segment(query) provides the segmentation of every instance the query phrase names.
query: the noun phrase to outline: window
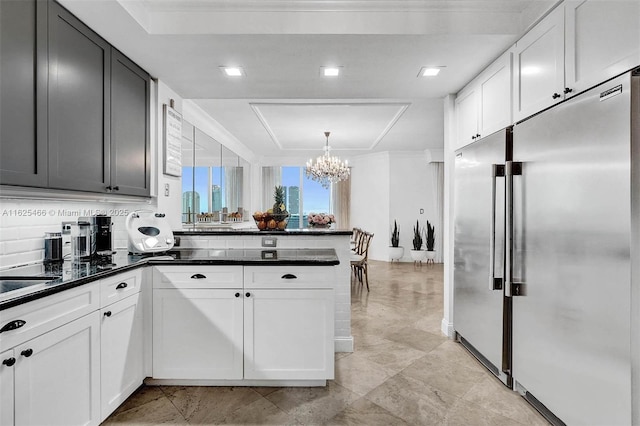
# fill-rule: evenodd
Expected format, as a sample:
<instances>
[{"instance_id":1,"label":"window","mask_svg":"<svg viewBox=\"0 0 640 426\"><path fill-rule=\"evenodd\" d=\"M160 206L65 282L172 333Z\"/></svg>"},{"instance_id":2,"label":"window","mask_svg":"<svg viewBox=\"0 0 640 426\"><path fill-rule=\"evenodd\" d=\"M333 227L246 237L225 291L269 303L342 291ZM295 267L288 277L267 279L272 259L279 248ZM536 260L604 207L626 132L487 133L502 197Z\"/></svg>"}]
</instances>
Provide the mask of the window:
<instances>
[{"instance_id":1,"label":"window","mask_svg":"<svg viewBox=\"0 0 640 426\"><path fill-rule=\"evenodd\" d=\"M330 213L331 207L330 205L331 195L330 189L323 188L320 184L307 178L305 174L304 167L281 167L281 180L280 184L285 187L285 204L290 216L287 229L308 228L307 216L310 212L319 213ZM271 199L274 197L271 193Z\"/></svg>"}]
</instances>

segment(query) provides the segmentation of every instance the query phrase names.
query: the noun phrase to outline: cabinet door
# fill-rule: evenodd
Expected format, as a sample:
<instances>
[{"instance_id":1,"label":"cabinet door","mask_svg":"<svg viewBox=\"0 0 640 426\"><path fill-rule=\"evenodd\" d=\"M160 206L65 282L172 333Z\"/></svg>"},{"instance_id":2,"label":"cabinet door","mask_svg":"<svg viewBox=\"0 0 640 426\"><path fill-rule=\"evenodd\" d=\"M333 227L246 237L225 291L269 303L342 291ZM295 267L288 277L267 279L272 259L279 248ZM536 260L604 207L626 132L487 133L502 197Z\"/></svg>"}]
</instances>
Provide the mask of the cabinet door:
<instances>
[{"instance_id":1,"label":"cabinet door","mask_svg":"<svg viewBox=\"0 0 640 426\"><path fill-rule=\"evenodd\" d=\"M470 143L474 140L478 138L478 111L479 103L477 86L464 90L455 99L457 127L457 148L464 146Z\"/></svg>"},{"instance_id":2,"label":"cabinet door","mask_svg":"<svg viewBox=\"0 0 640 426\"><path fill-rule=\"evenodd\" d=\"M150 79L147 73L115 49L112 49L111 72L111 183L114 193L130 195L150 196L150 151L149 122L150 100Z\"/></svg>"},{"instance_id":3,"label":"cabinet door","mask_svg":"<svg viewBox=\"0 0 640 426\"><path fill-rule=\"evenodd\" d=\"M15 357L13 349L0 353L0 425L7 426L14 424L14 369Z\"/></svg>"},{"instance_id":4,"label":"cabinet door","mask_svg":"<svg viewBox=\"0 0 640 426\"><path fill-rule=\"evenodd\" d=\"M479 81L479 90L480 102L478 132L483 137L493 133L512 124L511 114L512 110L512 52L507 52L486 69L481 75Z\"/></svg>"},{"instance_id":5,"label":"cabinet door","mask_svg":"<svg viewBox=\"0 0 640 426\"><path fill-rule=\"evenodd\" d=\"M49 2L49 165L49 187L98 192L105 192L110 181L109 158L109 119L110 93L108 89L111 52L109 44L55 2Z\"/></svg>"},{"instance_id":6,"label":"cabinet door","mask_svg":"<svg viewBox=\"0 0 640 426\"><path fill-rule=\"evenodd\" d=\"M143 343L141 310L139 306L139 292L100 310L101 326L101 420L105 419L141 385L144 379L143 364Z\"/></svg>"},{"instance_id":7,"label":"cabinet door","mask_svg":"<svg viewBox=\"0 0 640 426\"><path fill-rule=\"evenodd\" d=\"M15 383L15 425L97 425L100 421L100 379L99 316L98 311L88 315L36 338L16 348Z\"/></svg>"},{"instance_id":8,"label":"cabinet door","mask_svg":"<svg viewBox=\"0 0 640 426\"><path fill-rule=\"evenodd\" d=\"M562 7L558 7L518 41L514 50L514 119L518 121L538 112L564 99L564 15Z\"/></svg>"},{"instance_id":9,"label":"cabinet door","mask_svg":"<svg viewBox=\"0 0 640 426\"><path fill-rule=\"evenodd\" d=\"M244 378L249 379L302 379L313 380L334 378L334 298L332 289L304 290L293 290L258 289L245 291L244 350Z\"/></svg>"},{"instance_id":10,"label":"cabinet door","mask_svg":"<svg viewBox=\"0 0 640 426\"><path fill-rule=\"evenodd\" d=\"M0 184L44 187L47 183L47 138L46 131L47 115L46 94L47 84L46 23L47 3L32 0L22 1L0 1L0 97Z\"/></svg>"},{"instance_id":11,"label":"cabinet door","mask_svg":"<svg viewBox=\"0 0 640 426\"><path fill-rule=\"evenodd\" d=\"M153 377L159 379L242 379L243 325L242 289L153 289Z\"/></svg>"},{"instance_id":12,"label":"cabinet door","mask_svg":"<svg viewBox=\"0 0 640 426\"><path fill-rule=\"evenodd\" d=\"M640 0L614 0L610 1L590 0L565 2L566 65L565 70L566 86L572 90L571 95L581 92L601 82L627 71L640 64Z\"/></svg>"}]
</instances>

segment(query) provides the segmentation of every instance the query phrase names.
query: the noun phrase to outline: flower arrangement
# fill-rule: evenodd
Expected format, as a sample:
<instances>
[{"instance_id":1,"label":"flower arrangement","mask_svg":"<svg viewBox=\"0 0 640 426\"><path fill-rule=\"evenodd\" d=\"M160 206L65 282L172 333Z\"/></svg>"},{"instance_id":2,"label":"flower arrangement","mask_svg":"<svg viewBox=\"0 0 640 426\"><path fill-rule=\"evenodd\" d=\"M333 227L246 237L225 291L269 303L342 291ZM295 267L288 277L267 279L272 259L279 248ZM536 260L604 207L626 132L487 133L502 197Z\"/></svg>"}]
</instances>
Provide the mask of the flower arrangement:
<instances>
[{"instance_id":1,"label":"flower arrangement","mask_svg":"<svg viewBox=\"0 0 640 426\"><path fill-rule=\"evenodd\" d=\"M307 220L310 227L329 227L333 223L335 223L335 216L331 214L319 213L314 213L312 212L308 214Z\"/></svg>"}]
</instances>

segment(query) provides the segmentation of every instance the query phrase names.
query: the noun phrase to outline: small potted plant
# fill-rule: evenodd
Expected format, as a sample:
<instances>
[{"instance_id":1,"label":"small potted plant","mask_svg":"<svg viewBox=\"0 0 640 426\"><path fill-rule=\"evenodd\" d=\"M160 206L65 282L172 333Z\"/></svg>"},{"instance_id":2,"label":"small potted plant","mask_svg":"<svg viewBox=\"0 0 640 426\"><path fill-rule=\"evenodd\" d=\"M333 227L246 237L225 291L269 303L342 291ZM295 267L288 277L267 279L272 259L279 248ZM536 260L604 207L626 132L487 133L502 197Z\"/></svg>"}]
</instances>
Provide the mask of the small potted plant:
<instances>
[{"instance_id":1,"label":"small potted plant","mask_svg":"<svg viewBox=\"0 0 640 426\"><path fill-rule=\"evenodd\" d=\"M392 263L394 259L399 261L402 257L404 253L404 248L401 246L399 246L399 231L397 225L397 223L394 219L394 227L393 232L391 238L391 245L389 248L389 256Z\"/></svg>"},{"instance_id":2,"label":"small potted plant","mask_svg":"<svg viewBox=\"0 0 640 426\"><path fill-rule=\"evenodd\" d=\"M435 241L435 230L433 225L431 225L429 221L427 221L426 232L426 246L427 250L426 254L427 262L430 263L434 263L436 253L434 249Z\"/></svg>"},{"instance_id":3,"label":"small potted plant","mask_svg":"<svg viewBox=\"0 0 640 426\"><path fill-rule=\"evenodd\" d=\"M426 258L426 252L422 248L423 241L422 234L422 230L419 225L419 221L417 219L414 229L413 248L410 252L412 258L414 262L421 262Z\"/></svg>"}]
</instances>

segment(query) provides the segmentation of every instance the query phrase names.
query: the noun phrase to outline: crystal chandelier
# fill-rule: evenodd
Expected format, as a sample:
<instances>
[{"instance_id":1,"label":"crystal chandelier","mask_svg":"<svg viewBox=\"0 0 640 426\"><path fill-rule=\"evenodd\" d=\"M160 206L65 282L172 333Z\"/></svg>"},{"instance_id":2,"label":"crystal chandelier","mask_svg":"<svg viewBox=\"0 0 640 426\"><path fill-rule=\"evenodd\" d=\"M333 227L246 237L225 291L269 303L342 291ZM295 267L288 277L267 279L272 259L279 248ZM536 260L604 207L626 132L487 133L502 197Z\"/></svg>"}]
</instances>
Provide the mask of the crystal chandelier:
<instances>
[{"instance_id":1,"label":"crystal chandelier","mask_svg":"<svg viewBox=\"0 0 640 426\"><path fill-rule=\"evenodd\" d=\"M346 161L342 162L339 158L330 155L330 148L328 144L328 139L331 132L324 132L326 139L326 144L324 148L324 154L316 159L315 163L311 160L308 161L306 165L306 176L319 183L325 188L330 188L331 183L336 183L336 182L348 179L350 172Z\"/></svg>"}]
</instances>

